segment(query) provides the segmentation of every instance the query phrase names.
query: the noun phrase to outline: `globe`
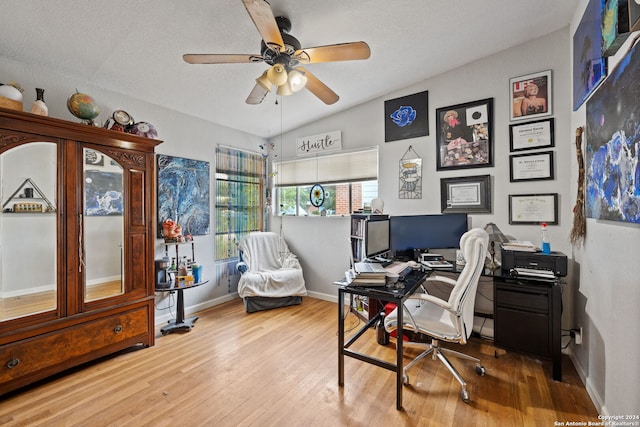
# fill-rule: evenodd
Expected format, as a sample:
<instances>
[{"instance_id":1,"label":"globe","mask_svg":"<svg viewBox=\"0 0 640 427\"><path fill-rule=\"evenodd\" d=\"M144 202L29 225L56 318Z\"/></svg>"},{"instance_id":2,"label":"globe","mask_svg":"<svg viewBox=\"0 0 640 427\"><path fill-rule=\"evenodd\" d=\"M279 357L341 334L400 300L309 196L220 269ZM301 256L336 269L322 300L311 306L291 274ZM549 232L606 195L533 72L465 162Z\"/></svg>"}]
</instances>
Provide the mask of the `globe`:
<instances>
[{"instance_id":1,"label":"globe","mask_svg":"<svg viewBox=\"0 0 640 427\"><path fill-rule=\"evenodd\" d=\"M77 92L68 98L67 103L68 110L76 117L83 120L91 121L99 115L99 109L95 103L94 99L90 96L82 93Z\"/></svg>"}]
</instances>

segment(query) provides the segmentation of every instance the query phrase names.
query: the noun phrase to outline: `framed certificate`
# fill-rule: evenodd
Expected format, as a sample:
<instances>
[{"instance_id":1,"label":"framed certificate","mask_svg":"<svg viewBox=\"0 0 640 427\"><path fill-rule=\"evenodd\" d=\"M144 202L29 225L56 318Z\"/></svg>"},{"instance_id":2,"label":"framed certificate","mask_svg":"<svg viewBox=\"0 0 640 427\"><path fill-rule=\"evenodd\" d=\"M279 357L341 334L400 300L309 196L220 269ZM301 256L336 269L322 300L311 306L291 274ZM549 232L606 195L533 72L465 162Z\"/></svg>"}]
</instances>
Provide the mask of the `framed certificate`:
<instances>
[{"instance_id":1,"label":"framed certificate","mask_svg":"<svg viewBox=\"0 0 640 427\"><path fill-rule=\"evenodd\" d=\"M509 195L509 224L540 224L544 222L551 225L558 225L558 193L550 193L548 194L531 194Z\"/></svg>"},{"instance_id":2,"label":"framed certificate","mask_svg":"<svg viewBox=\"0 0 640 427\"><path fill-rule=\"evenodd\" d=\"M510 155L510 182L541 180L549 180L554 179L553 151L547 151L545 152L540 152L516 155Z\"/></svg>"},{"instance_id":3,"label":"framed certificate","mask_svg":"<svg viewBox=\"0 0 640 427\"><path fill-rule=\"evenodd\" d=\"M442 213L491 213L491 207L490 175L482 175L480 176L474 176L454 178L444 178L440 180L441 186L441 209Z\"/></svg>"},{"instance_id":4,"label":"framed certificate","mask_svg":"<svg viewBox=\"0 0 640 427\"><path fill-rule=\"evenodd\" d=\"M509 126L510 134L510 152L532 149L554 147L554 118L547 119L520 124L513 124Z\"/></svg>"}]
</instances>

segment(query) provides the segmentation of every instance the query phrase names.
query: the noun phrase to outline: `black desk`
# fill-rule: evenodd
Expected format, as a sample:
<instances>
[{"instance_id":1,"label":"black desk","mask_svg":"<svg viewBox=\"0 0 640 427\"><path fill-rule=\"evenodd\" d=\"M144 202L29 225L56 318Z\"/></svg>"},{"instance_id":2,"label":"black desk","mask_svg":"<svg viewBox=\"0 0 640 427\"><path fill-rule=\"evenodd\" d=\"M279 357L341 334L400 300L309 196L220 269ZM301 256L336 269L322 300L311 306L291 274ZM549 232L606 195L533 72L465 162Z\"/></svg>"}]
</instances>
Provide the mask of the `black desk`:
<instances>
[{"instance_id":1,"label":"black desk","mask_svg":"<svg viewBox=\"0 0 640 427\"><path fill-rule=\"evenodd\" d=\"M339 291L339 307L338 312L339 328L338 335L339 357L338 365L339 369L339 386L344 387L344 355L396 372L396 410L402 410L403 371L403 328L397 328L396 360L395 364L384 361L349 349L352 344L380 319L380 312L369 319L367 323L345 342L344 329L344 306L345 294L366 296L366 297L393 303L398 307L402 307L404 302L424 281L430 272L416 270L407 276L404 282L404 289L392 289L384 287L340 286ZM398 310L398 324L403 325L403 310Z\"/></svg>"},{"instance_id":2,"label":"black desk","mask_svg":"<svg viewBox=\"0 0 640 427\"><path fill-rule=\"evenodd\" d=\"M183 290L193 288L208 283L208 280L204 280L200 282L177 282L174 280L171 286L167 288L156 288L155 292L171 292L176 291L177 295L176 318L168 321L169 324L160 329L163 336L171 332L178 331L190 331L199 317L197 316L186 318L184 312L184 301Z\"/></svg>"}]
</instances>

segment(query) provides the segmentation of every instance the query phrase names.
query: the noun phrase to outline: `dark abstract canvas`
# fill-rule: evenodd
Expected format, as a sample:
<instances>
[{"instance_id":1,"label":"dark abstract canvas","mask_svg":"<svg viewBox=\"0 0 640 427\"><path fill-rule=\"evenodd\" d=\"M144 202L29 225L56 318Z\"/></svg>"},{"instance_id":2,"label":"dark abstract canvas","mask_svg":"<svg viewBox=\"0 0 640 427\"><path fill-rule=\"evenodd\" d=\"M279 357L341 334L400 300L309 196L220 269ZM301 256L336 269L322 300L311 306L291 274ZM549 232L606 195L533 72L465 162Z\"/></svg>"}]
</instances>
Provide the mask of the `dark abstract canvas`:
<instances>
[{"instance_id":1,"label":"dark abstract canvas","mask_svg":"<svg viewBox=\"0 0 640 427\"><path fill-rule=\"evenodd\" d=\"M385 142L412 138L429 135L428 116L428 91L418 93L385 101L384 105L385 121Z\"/></svg>"},{"instance_id":2,"label":"dark abstract canvas","mask_svg":"<svg viewBox=\"0 0 640 427\"><path fill-rule=\"evenodd\" d=\"M182 226L182 235L204 235L209 234L210 224L210 167L208 162L163 155L158 155L157 159L158 167L158 236L161 236L163 222L167 219L171 219Z\"/></svg>"},{"instance_id":3,"label":"dark abstract canvas","mask_svg":"<svg viewBox=\"0 0 640 427\"><path fill-rule=\"evenodd\" d=\"M573 45L573 107L574 111L578 109L601 82L603 81L607 74L607 65L606 58L602 58L601 41L601 31L602 13L604 6L604 0L590 0L579 25L574 34Z\"/></svg>"},{"instance_id":4,"label":"dark abstract canvas","mask_svg":"<svg viewBox=\"0 0 640 427\"><path fill-rule=\"evenodd\" d=\"M619 63L616 68L587 103L586 150L586 208L587 216L591 218L640 223L640 167L639 163L640 137L640 54L640 48L637 44Z\"/></svg>"}]
</instances>

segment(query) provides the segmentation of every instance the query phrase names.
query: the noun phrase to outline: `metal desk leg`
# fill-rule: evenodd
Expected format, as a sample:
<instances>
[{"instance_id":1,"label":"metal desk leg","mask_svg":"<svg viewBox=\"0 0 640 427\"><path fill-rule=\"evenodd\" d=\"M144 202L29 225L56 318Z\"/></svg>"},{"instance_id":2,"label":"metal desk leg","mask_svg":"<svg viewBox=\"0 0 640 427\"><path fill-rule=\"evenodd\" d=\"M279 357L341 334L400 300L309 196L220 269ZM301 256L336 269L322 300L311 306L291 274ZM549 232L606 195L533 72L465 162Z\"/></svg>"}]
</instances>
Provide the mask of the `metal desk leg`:
<instances>
[{"instance_id":1,"label":"metal desk leg","mask_svg":"<svg viewBox=\"0 0 640 427\"><path fill-rule=\"evenodd\" d=\"M401 326L397 328L397 333L396 346L397 350L396 371L396 410L402 410L403 377L403 327L402 329L403 321L403 305L402 301L397 301L397 323Z\"/></svg>"},{"instance_id":2,"label":"metal desk leg","mask_svg":"<svg viewBox=\"0 0 640 427\"><path fill-rule=\"evenodd\" d=\"M339 375L338 382L340 387L344 387L344 352L343 354L344 346L344 290L339 288L339 293L338 304L339 302L338 311L339 320L338 325L338 353L339 361L338 359Z\"/></svg>"}]
</instances>

